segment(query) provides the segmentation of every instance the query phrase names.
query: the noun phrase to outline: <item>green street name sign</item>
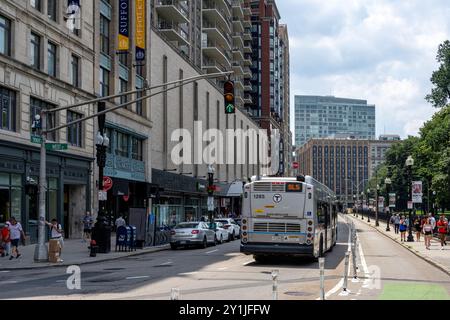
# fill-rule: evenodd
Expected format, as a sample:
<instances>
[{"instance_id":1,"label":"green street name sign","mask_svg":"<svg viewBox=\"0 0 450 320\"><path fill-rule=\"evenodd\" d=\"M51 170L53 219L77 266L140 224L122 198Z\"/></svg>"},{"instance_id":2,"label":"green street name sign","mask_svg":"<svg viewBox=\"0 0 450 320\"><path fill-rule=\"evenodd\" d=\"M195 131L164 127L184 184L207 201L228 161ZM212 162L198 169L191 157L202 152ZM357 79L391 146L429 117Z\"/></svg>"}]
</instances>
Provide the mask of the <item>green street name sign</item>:
<instances>
[{"instance_id":1,"label":"green street name sign","mask_svg":"<svg viewBox=\"0 0 450 320\"><path fill-rule=\"evenodd\" d=\"M31 136L31 143L37 144L41 144L42 142L42 138L39 136Z\"/></svg>"},{"instance_id":2,"label":"green street name sign","mask_svg":"<svg viewBox=\"0 0 450 320\"><path fill-rule=\"evenodd\" d=\"M46 146L46 150L49 151L55 151L68 150L68 144L54 143L47 143Z\"/></svg>"}]
</instances>

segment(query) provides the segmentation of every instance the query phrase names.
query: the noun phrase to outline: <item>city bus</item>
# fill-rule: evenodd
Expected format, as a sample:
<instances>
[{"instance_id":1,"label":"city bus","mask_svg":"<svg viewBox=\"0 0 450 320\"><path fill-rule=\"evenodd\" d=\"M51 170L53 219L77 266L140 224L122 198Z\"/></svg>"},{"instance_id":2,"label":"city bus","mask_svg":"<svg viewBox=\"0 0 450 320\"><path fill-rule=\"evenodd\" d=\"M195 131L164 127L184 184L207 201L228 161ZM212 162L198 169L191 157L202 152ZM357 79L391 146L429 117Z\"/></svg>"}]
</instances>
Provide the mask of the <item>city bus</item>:
<instances>
[{"instance_id":1,"label":"city bus","mask_svg":"<svg viewBox=\"0 0 450 320\"><path fill-rule=\"evenodd\" d=\"M267 256L279 255L308 256L317 260L327 252L332 250L337 241L337 223L338 211L340 207L335 194L328 187L309 176L301 176L294 178L273 178L265 177L259 178L253 177L251 182L245 185L244 190L242 209L242 233L240 251L247 255L253 255L256 261L263 261Z\"/></svg>"}]
</instances>

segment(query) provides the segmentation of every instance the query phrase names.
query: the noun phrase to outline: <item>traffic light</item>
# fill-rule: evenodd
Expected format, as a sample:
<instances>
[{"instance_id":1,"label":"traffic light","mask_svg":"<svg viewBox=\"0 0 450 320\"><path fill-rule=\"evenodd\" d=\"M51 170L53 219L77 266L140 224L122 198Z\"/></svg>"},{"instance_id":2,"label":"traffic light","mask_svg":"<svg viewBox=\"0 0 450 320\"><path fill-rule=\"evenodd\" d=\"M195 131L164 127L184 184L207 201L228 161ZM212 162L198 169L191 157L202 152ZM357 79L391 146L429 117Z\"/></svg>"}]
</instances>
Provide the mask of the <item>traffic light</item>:
<instances>
[{"instance_id":1,"label":"traffic light","mask_svg":"<svg viewBox=\"0 0 450 320\"><path fill-rule=\"evenodd\" d=\"M235 114L235 105L234 86L234 82L229 80L224 83L224 91L225 109L225 113L228 114Z\"/></svg>"}]
</instances>

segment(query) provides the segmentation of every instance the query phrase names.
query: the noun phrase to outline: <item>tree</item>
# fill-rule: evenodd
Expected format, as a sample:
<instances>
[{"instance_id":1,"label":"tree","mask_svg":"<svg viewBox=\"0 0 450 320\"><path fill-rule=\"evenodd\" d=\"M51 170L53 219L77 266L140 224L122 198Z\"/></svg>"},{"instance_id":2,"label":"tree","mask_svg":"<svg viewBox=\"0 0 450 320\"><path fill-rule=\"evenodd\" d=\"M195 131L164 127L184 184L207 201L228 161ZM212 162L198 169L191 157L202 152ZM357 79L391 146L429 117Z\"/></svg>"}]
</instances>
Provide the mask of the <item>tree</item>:
<instances>
[{"instance_id":1,"label":"tree","mask_svg":"<svg viewBox=\"0 0 450 320\"><path fill-rule=\"evenodd\" d=\"M450 88L449 90L450 82L450 41L446 40L444 43L440 44L437 55L436 59L440 64L439 69L432 74L431 81L435 87L432 90L431 94L426 96L426 100L431 103L434 107L438 108L442 108L446 106L449 102L450 96Z\"/></svg>"}]
</instances>

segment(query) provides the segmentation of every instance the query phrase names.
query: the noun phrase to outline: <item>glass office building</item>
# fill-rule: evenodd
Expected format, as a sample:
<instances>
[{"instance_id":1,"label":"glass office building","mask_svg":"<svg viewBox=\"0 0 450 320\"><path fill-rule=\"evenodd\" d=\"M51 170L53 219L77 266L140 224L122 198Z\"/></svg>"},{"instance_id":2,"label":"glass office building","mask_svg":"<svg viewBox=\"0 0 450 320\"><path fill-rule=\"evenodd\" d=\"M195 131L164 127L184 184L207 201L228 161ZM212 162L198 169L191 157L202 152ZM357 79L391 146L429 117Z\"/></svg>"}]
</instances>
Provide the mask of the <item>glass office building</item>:
<instances>
[{"instance_id":1,"label":"glass office building","mask_svg":"<svg viewBox=\"0 0 450 320\"><path fill-rule=\"evenodd\" d=\"M296 146L300 147L313 138L343 138L350 137L358 139L375 140L376 130L375 123L376 119L375 114L375 105L368 105L366 100L349 99L330 96L307 96L297 95L295 98L295 136Z\"/></svg>"}]
</instances>

